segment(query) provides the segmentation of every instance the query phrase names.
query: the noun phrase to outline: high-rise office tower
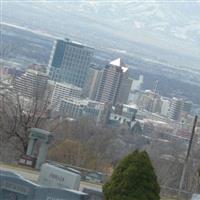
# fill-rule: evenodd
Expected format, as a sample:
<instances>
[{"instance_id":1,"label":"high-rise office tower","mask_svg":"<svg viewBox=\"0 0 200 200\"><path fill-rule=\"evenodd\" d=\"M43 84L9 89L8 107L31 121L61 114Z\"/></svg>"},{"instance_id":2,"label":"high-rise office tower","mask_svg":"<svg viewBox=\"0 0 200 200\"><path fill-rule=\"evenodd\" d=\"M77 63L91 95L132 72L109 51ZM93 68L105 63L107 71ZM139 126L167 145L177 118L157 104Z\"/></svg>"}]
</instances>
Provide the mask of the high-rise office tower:
<instances>
[{"instance_id":1,"label":"high-rise office tower","mask_svg":"<svg viewBox=\"0 0 200 200\"><path fill-rule=\"evenodd\" d=\"M104 103L109 102L113 104L118 103L125 103L120 101L127 101L128 99L128 95L130 87L126 87L126 85L130 85L131 87L131 84L127 84L128 81L127 78L128 69L120 58L111 62L107 65L105 67L103 70L100 82L98 88L96 96L96 100ZM124 95L125 96L120 96L120 95Z\"/></svg>"},{"instance_id":2,"label":"high-rise office tower","mask_svg":"<svg viewBox=\"0 0 200 200\"><path fill-rule=\"evenodd\" d=\"M34 66L29 67L29 69L22 75L14 80L14 90L21 96L23 96L29 98L35 98L39 99L43 97L47 88L48 76L44 68L36 65L32 65Z\"/></svg>"},{"instance_id":3,"label":"high-rise office tower","mask_svg":"<svg viewBox=\"0 0 200 200\"><path fill-rule=\"evenodd\" d=\"M180 118L181 113L183 105L183 101L184 100L180 99L174 97L171 102L171 105L169 111L169 118L173 120L179 120Z\"/></svg>"},{"instance_id":4,"label":"high-rise office tower","mask_svg":"<svg viewBox=\"0 0 200 200\"><path fill-rule=\"evenodd\" d=\"M98 67L94 65L93 65L89 68L87 76L83 89L83 95L84 97L88 97L89 99L94 100L96 96L97 91L101 80L103 69Z\"/></svg>"},{"instance_id":5,"label":"high-rise office tower","mask_svg":"<svg viewBox=\"0 0 200 200\"><path fill-rule=\"evenodd\" d=\"M131 89L132 82L133 80L129 78L129 74L127 69L125 72L124 70L122 77L120 86L119 91L117 95L117 97L116 102L122 104L126 104L128 101L129 94Z\"/></svg>"},{"instance_id":6,"label":"high-rise office tower","mask_svg":"<svg viewBox=\"0 0 200 200\"><path fill-rule=\"evenodd\" d=\"M79 87L83 87L86 77L91 61L93 54L93 49L77 43L70 41L66 39L67 40L57 40L53 49L53 52L51 56L49 64L50 70L50 79L59 82L67 82Z\"/></svg>"}]
</instances>

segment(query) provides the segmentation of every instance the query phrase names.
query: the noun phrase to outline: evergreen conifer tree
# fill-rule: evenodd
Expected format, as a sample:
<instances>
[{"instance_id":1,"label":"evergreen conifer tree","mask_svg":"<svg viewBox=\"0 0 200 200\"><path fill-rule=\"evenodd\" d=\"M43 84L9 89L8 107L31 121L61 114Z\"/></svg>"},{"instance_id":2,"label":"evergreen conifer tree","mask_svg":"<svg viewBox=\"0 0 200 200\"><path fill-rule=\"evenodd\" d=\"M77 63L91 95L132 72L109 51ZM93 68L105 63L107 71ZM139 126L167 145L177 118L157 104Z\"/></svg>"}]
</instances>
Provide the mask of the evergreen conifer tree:
<instances>
[{"instance_id":1,"label":"evergreen conifer tree","mask_svg":"<svg viewBox=\"0 0 200 200\"><path fill-rule=\"evenodd\" d=\"M123 160L121 160L115 169L110 179L103 187L103 192L106 200L160 200L159 192L160 194L160 189L155 172L148 155L145 151L140 152L135 150L134 152L125 157Z\"/></svg>"}]
</instances>

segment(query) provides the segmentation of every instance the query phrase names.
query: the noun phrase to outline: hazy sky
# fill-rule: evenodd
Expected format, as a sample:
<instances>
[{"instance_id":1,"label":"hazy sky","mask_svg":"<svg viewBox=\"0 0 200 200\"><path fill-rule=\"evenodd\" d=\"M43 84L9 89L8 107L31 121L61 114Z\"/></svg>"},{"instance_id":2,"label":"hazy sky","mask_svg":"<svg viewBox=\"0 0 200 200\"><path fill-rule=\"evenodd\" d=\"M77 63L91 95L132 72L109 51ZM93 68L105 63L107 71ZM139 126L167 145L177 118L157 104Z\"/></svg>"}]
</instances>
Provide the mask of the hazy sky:
<instances>
[{"instance_id":1,"label":"hazy sky","mask_svg":"<svg viewBox=\"0 0 200 200\"><path fill-rule=\"evenodd\" d=\"M138 42L158 46L167 49L185 53L199 57L200 53L200 1L157 1L153 0L149 1L97 1L93 0L87 1L83 0L79 1L18 1L4 0L2 6L3 21L16 24L27 27L37 29L47 30L51 32L60 33L70 32L76 35L84 34L88 33L88 37L95 36L99 34L106 36L106 34L112 34L126 38Z\"/></svg>"}]
</instances>

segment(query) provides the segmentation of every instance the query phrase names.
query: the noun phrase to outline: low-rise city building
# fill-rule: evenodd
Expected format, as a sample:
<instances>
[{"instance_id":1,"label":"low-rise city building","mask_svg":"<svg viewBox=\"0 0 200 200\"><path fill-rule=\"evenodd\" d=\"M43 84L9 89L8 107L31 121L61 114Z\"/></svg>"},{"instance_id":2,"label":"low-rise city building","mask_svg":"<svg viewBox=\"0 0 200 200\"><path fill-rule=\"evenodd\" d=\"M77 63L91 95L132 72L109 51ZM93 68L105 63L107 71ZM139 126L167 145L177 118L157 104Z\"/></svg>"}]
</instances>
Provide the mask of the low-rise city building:
<instances>
[{"instance_id":1,"label":"low-rise city building","mask_svg":"<svg viewBox=\"0 0 200 200\"><path fill-rule=\"evenodd\" d=\"M99 102L87 99L78 99L72 98L74 99L63 99L61 100L60 109L60 113L63 118L69 117L67 118L73 118L77 119L83 117L88 117L93 119L98 123L99 123L104 120L102 119L107 116L105 116L105 108L106 108L104 103Z\"/></svg>"},{"instance_id":2,"label":"low-rise city building","mask_svg":"<svg viewBox=\"0 0 200 200\"><path fill-rule=\"evenodd\" d=\"M74 98L79 99L81 96L82 90L81 88L71 84L65 83L53 82L55 83L50 82L51 85L55 84L52 92L51 101L51 106L53 109L58 111L60 107L61 100L64 99L69 99Z\"/></svg>"}]
</instances>

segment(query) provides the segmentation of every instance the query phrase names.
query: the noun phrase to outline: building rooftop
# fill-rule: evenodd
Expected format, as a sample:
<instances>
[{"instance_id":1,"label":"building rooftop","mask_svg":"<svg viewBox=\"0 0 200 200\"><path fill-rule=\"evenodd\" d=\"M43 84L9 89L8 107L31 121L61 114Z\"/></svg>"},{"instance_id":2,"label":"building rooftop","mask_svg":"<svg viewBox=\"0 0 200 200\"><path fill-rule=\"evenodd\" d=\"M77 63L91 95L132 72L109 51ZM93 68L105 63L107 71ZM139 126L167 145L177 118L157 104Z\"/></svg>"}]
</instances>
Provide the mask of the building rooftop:
<instances>
[{"instance_id":1,"label":"building rooftop","mask_svg":"<svg viewBox=\"0 0 200 200\"><path fill-rule=\"evenodd\" d=\"M118 59L111 61L109 64L119 67L121 67L123 71L124 72L125 72L129 69L128 68L124 63L121 58L118 58Z\"/></svg>"},{"instance_id":2,"label":"building rooftop","mask_svg":"<svg viewBox=\"0 0 200 200\"><path fill-rule=\"evenodd\" d=\"M88 99L84 99L72 98L68 98L66 99L62 99L62 101L71 102L77 105L88 105L95 104L99 105L104 106L104 103Z\"/></svg>"},{"instance_id":3,"label":"building rooftop","mask_svg":"<svg viewBox=\"0 0 200 200\"><path fill-rule=\"evenodd\" d=\"M138 109L138 106L135 104L123 104L123 107L129 108Z\"/></svg>"},{"instance_id":4,"label":"building rooftop","mask_svg":"<svg viewBox=\"0 0 200 200\"><path fill-rule=\"evenodd\" d=\"M78 90L82 90L83 89L70 83L66 83L62 82L64 83L56 82L55 81L55 85L59 85L65 87ZM52 84L52 82L49 83Z\"/></svg>"},{"instance_id":5,"label":"building rooftop","mask_svg":"<svg viewBox=\"0 0 200 200\"><path fill-rule=\"evenodd\" d=\"M47 73L47 66L43 65L35 64L31 64L33 65L28 66L28 69L33 70L40 72Z\"/></svg>"},{"instance_id":6,"label":"building rooftop","mask_svg":"<svg viewBox=\"0 0 200 200\"><path fill-rule=\"evenodd\" d=\"M94 51L92 50L95 50L91 47L88 47L88 46L77 41L73 41L67 38L58 38L57 41L64 41L64 42L69 44L75 47L82 48L90 50Z\"/></svg>"}]
</instances>

